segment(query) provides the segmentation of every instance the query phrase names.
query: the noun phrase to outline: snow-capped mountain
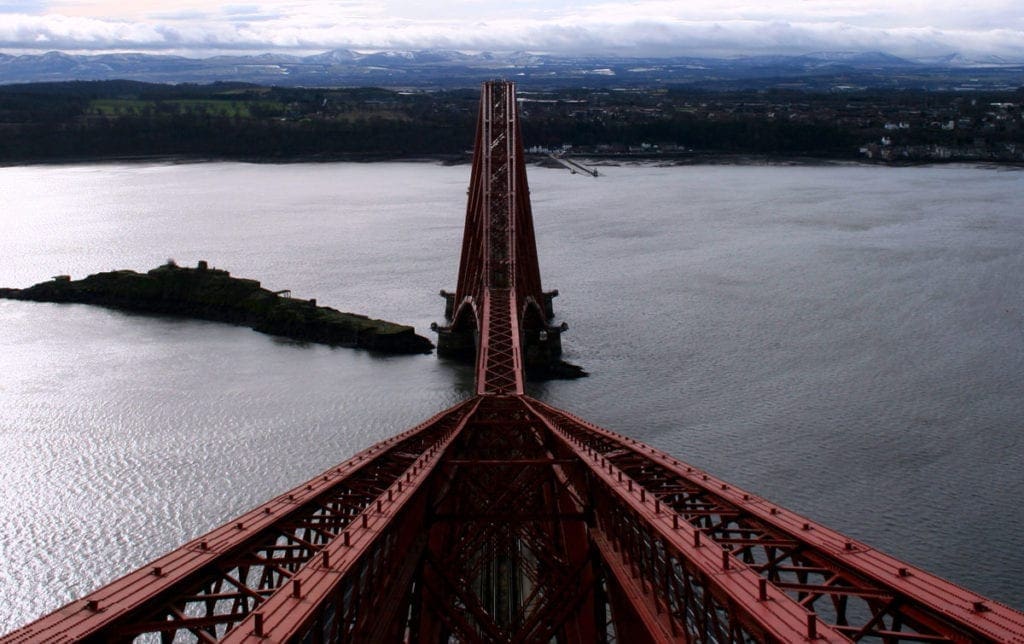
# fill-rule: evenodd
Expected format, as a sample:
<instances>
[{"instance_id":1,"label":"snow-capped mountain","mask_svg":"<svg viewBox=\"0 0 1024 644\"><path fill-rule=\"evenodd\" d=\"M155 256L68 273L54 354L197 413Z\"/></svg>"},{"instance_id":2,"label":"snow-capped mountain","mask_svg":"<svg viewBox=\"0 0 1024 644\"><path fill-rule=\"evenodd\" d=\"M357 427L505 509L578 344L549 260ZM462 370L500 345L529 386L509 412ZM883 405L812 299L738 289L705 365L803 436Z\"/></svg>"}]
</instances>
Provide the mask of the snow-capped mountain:
<instances>
[{"instance_id":1,"label":"snow-capped mountain","mask_svg":"<svg viewBox=\"0 0 1024 644\"><path fill-rule=\"evenodd\" d=\"M927 60L909 60L878 52L819 52L795 56L760 56L719 59L691 57L657 58L633 58L618 56L560 56L522 52L501 53L427 50L364 52L341 49L308 56L269 53L258 55L219 56L203 59L136 53L80 55L53 52L37 55L0 55L0 83L120 79L167 83L231 81L284 85L330 86L363 85L425 87L466 87L494 77L514 78L525 84L552 86L595 85L709 85L763 87L788 79L828 88L829 76L842 77L845 83L870 84L911 71L919 83L931 78L940 85L970 71L972 79L981 70L999 70L999 86L1024 86L1024 64L999 59L969 60L958 54Z\"/></svg>"}]
</instances>

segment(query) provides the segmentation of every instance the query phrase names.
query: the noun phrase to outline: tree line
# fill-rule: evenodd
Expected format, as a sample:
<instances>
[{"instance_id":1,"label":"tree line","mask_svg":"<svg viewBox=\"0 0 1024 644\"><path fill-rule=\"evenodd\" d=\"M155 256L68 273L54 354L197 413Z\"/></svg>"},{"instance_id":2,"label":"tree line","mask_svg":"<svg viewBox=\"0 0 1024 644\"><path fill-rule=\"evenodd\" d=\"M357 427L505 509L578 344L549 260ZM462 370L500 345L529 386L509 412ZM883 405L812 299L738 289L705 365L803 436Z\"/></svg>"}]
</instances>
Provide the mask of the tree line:
<instances>
[{"instance_id":1,"label":"tree line","mask_svg":"<svg viewBox=\"0 0 1024 644\"><path fill-rule=\"evenodd\" d=\"M166 155L247 160L279 160L413 157L464 154L473 146L478 91L403 92L372 88L279 88L237 83L167 85L125 81L97 81L0 86L0 161L11 162ZM535 96L523 103L522 131L525 145L555 148L568 144L588 151L631 149L642 145L709 153L856 158L863 143L889 136L899 142L958 143L977 140L977 133L963 128L946 132L935 125L947 117L935 117L933 125L888 133L882 129L886 113L899 114L916 107L937 114L952 114L982 123L995 97L984 97L967 104L963 96L920 93L865 94L846 96L787 93L703 93L686 89L616 92L580 88L556 92L521 92L521 97ZM1022 139L1013 111L984 132L1012 142Z\"/></svg>"}]
</instances>

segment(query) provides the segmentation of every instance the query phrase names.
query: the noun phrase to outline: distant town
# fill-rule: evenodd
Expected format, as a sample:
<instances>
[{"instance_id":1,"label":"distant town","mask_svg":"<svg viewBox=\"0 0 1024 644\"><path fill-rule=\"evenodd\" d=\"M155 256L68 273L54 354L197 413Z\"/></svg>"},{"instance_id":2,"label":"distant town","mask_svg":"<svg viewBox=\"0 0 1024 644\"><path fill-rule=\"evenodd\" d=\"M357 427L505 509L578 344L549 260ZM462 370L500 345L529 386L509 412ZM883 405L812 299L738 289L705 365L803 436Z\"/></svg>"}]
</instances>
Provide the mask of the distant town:
<instances>
[{"instance_id":1,"label":"distant town","mask_svg":"<svg viewBox=\"0 0 1024 644\"><path fill-rule=\"evenodd\" d=\"M565 89L520 87L523 139L530 153L635 159L644 158L676 163L754 159L797 159L859 161L881 163L960 162L1024 163L1024 91L874 89L834 86L824 92L789 88L712 90L683 87L576 87ZM93 81L0 85L0 161L7 163L86 159L169 157L285 161L430 157L460 161L471 147L477 100L476 89L386 89L277 87L238 83L165 84L124 81Z\"/></svg>"},{"instance_id":2,"label":"distant town","mask_svg":"<svg viewBox=\"0 0 1024 644\"><path fill-rule=\"evenodd\" d=\"M524 122L577 123L581 131L563 145L580 154L694 155L724 153L826 157L888 161L1024 161L1024 122L1021 109L1024 92L1001 94L894 91L809 93L785 90L706 93L678 90L581 92L570 98L544 94L523 96ZM603 142L595 138L596 132L606 133ZM618 141L613 139L612 132L623 132ZM541 145L531 151L545 151Z\"/></svg>"}]
</instances>

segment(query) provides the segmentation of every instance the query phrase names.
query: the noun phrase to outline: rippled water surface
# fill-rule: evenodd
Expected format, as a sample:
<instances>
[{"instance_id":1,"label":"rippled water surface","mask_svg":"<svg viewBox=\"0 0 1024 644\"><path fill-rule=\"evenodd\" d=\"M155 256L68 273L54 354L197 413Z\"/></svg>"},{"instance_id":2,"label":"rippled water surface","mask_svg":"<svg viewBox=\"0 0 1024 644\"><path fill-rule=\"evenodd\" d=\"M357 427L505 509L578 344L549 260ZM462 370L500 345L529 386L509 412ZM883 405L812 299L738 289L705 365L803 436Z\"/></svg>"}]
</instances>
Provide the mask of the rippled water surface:
<instances>
[{"instance_id":1,"label":"rippled water surface","mask_svg":"<svg viewBox=\"0 0 1024 644\"><path fill-rule=\"evenodd\" d=\"M555 310L572 328L564 338L567 357L592 372L589 379L533 386L533 395L638 438L890 553L1023 609L1024 438L1024 172L962 167L715 167L608 167L597 180L534 167L529 170L544 286L562 291ZM472 374L430 356L394 357L295 343L220 324L127 314L93 307L0 301L0 632L4 632L102 584L468 395ZM0 168L0 286L26 286L60 273L74 276L120 268L144 270L167 261L210 264L330 306L413 324L425 335L444 307L437 290L454 287L469 168L419 164L210 164Z\"/></svg>"}]
</instances>

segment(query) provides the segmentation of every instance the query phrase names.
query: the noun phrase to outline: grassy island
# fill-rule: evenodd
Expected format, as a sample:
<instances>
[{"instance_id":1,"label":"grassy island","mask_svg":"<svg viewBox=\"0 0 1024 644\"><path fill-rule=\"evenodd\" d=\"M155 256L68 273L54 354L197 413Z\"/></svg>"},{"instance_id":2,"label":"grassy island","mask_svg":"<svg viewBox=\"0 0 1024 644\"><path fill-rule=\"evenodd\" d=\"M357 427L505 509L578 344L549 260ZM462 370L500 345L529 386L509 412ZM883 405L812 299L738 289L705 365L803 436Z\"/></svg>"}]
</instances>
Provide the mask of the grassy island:
<instances>
[{"instance_id":1,"label":"grassy island","mask_svg":"<svg viewBox=\"0 0 1024 644\"><path fill-rule=\"evenodd\" d=\"M416 334L413 327L367 317L317 305L315 300L304 300L288 297L286 291L275 292L262 288L259 281L232 277L228 271L208 267L202 260L196 268L179 267L172 262L144 273L127 270L97 273L80 280L71 280L69 276L57 276L53 280L22 289L0 289L0 298L65 303L84 303L139 312L181 316L246 326L263 333L330 345L356 347L387 353L429 353L434 346L428 339Z\"/></svg>"}]
</instances>

